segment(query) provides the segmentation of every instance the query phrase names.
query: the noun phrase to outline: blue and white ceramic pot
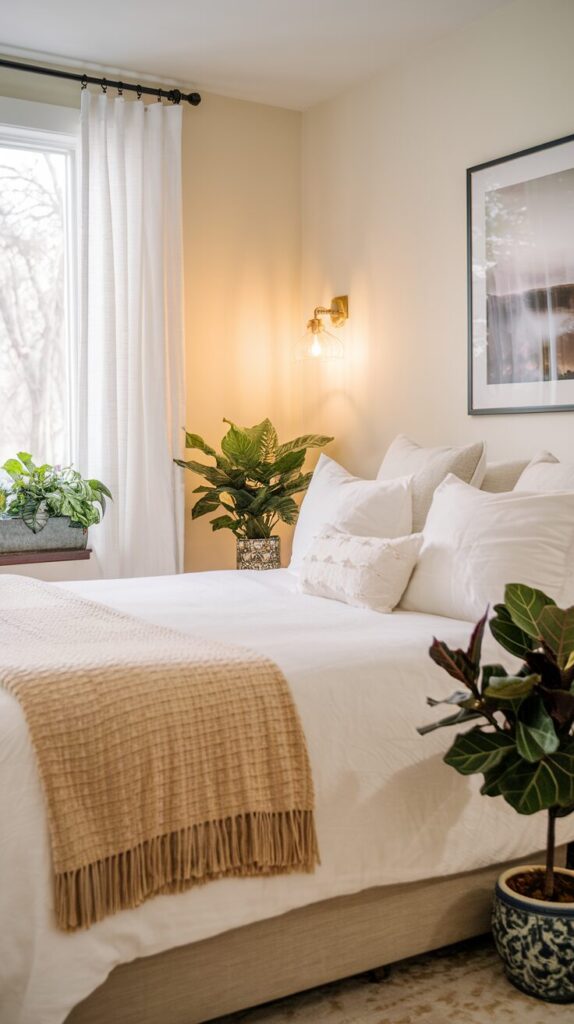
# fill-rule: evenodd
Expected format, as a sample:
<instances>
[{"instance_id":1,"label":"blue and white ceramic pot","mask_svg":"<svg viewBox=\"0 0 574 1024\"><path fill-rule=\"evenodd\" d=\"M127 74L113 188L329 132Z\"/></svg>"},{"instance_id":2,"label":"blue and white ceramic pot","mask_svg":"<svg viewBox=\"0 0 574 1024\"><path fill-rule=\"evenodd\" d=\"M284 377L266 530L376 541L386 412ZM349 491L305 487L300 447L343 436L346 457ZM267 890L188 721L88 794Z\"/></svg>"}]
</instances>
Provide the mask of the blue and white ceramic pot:
<instances>
[{"instance_id":1,"label":"blue and white ceramic pot","mask_svg":"<svg viewBox=\"0 0 574 1024\"><path fill-rule=\"evenodd\" d=\"M492 926L496 947L504 963L507 976L514 985L526 993L548 1002L574 1003L574 903L551 903L519 895L507 885L507 879L519 871L544 870L539 865L507 869L499 878L495 891ZM557 867L556 872L574 877L574 871Z\"/></svg>"}]
</instances>

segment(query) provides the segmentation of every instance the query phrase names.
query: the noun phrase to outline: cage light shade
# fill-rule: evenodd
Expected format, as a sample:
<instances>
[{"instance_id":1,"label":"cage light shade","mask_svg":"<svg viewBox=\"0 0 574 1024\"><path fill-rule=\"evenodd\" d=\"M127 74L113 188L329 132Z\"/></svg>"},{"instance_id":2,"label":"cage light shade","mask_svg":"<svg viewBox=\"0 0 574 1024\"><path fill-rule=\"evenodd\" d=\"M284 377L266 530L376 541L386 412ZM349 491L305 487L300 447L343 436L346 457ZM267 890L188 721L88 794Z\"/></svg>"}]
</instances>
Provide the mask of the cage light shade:
<instances>
[{"instance_id":1,"label":"cage light shade","mask_svg":"<svg viewBox=\"0 0 574 1024\"><path fill-rule=\"evenodd\" d=\"M321 319L317 317L311 319L308 323L306 332L296 347L296 356L297 360L309 359L322 360L340 359L344 357L344 347L341 341L330 332L326 330Z\"/></svg>"}]
</instances>

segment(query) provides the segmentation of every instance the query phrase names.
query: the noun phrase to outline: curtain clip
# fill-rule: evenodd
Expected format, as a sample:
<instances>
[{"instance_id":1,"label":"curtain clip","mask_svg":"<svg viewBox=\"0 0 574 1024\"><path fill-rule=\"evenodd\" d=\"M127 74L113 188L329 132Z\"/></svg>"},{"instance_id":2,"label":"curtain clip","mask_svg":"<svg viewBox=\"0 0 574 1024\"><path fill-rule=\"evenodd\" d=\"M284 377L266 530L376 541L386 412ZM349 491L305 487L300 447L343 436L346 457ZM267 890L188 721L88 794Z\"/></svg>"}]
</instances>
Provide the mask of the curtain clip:
<instances>
[{"instance_id":1,"label":"curtain clip","mask_svg":"<svg viewBox=\"0 0 574 1024\"><path fill-rule=\"evenodd\" d=\"M108 87L106 78L102 78L101 85L102 92L105 96L107 93L107 89Z\"/></svg>"},{"instance_id":2,"label":"curtain clip","mask_svg":"<svg viewBox=\"0 0 574 1024\"><path fill-rule=\"evenodd\" d=\"M123 95L123 83L120 81L118 84L118 97L122 97Z\"/></svg>"},{"instance_id":3,"label":"curtain clip","mask_svg":"<svg viewBox=\"0 0 574 1024\"><path fill-rule=\"evenodd\" d=\"M138 100L141 100L142 94L142 89L141 85L138 84L136 89L137 97Z\"/></svg>"},{"instance_id":4,"label":"curtain clip","mask_svg":"<svg viewBox=\"0 0 574 1024\"><path fill-rule=\"evenodd\" d=\"M81 79L81 89L82 91L86 90L88 82L87 81L87 76L84 74Z\"/></svg>"}]
</instances>

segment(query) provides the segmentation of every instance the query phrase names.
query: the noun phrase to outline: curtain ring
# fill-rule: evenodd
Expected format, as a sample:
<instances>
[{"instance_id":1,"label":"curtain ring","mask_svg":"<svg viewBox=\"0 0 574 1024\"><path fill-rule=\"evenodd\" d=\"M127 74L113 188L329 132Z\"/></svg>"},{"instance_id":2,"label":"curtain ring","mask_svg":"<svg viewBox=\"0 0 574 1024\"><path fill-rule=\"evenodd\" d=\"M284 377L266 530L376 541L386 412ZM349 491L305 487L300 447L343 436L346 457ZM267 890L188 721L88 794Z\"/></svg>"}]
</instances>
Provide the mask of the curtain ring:
<instances>
[{"instance_id":1,"label":"curtain ring","mask_svg":"<svg viewBox=\"0 0 574 1024\"><path fill-rule=\"evenodd\" d=\"M137 97L138 100L141 100L142 94L142 89L141 85L138 84L136 89Z\"/></svg>"},{"instance_id":2,"label":"curtain ring","mask_svg":"<svg viewBox=\"0 0 574 1024\"><path fill-rule=\"evenodd\" d=\"M123 83L120 81L118 84L118 97L122 97L123 95Z\"/></svg>"},{"instance_id":3,"label":"curtain ring","mask_svg":"<svg viewBox=\"0 0 574 1024\"><path fill-rule=\"evenodd\" d=\"M108 87L106 78L103 78L101 82L101 86L103 94L106 95L107 93L107 89Z\"/></svg>"},{"instance_id":4,"label":"curtain ring","mask_svg":"<svg viewBox=\"0 0 574 1024\"><path fill-rule=\"evenodd\" d=\"M84 74L81 79L81 89L82 91L86 90L87 86L87 76Z\"/></svg>"}]
</instances>

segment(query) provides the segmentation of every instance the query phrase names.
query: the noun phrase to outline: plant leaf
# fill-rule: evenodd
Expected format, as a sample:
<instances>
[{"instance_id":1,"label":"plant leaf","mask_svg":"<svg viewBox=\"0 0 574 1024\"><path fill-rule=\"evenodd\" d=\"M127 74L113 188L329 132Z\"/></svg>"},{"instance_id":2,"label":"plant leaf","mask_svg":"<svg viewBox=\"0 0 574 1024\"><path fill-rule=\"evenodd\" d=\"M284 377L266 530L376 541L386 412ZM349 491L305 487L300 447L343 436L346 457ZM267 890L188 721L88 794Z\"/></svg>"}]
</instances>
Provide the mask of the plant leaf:
<instances>
[{"instance_id":1,"label":"plant leaf","mask_svg":"<svg viewBox=\"0 0 574 1024\"><path fill-rule=\"evenodd\" d=\"M279 457L275 462L270 464L267 471L269 480L278 475L288 474L300 469L304 463L306 454L304 450L299 450L286 453Z\"/></svg>"},{"instance_id":2,"label":"plant leaf","mask_svg":"<svg viewBox=\"0 0 574 1024\"><path fill-rule=\"evenodd\" d=\"M211 520L211 526L213 531L217 531L223 529L230 529L235 532L240 524L229 515L222 515Z\"/></svg>"},{"instance_id":3,"label":"plant leaf","mask_svg":"<svg viewBox=\"0 0 574 1024\"><path fill-rule=\"evenodd\" d=\"M555 605L547 605L542 611L539 617L540 634L542 638L554 654L560 668L566 668L570 657L574 649L574 607L564 610L559 608Z\"/></svg>"},{"instance_id":4,"label":"plant leaf","mask_svg":"<svg viewBox=\"0 0 574 1024\"><path fill-rule=\"evenodd\" d=\"M260 458L267 462L273 461L276 456L276 451L278 444L278 437L276 429L267 417L260 425L261 429L259 445L259 450Z\"/></svg>"},{"instance_id":5,"label":"plant leaf","mask_svg":"<svg viewBox=\"0 0 574 1024\"><path fill-rule=\"evenodd\" d=\"M459 773L466 775L484 772L500 763L508 753L515 749L515 743L513 738L508 732L486 732L476 727L466 733L459 734L444 758L445 763L455 768Z\"/></svg>"},{"instance_id":6,"label":"plant leaf","mask_svg":"<svg viewBox=\"0 0 574 1024\"><path fill-rule=\"evenodd\" d=\"M481 690L483 694L490 684L490 679L498 679L509 676L506 670L501 664L494 664L483 666L482 673L482 677Z\"/></svg>"},{"instance_id":7,"label":"plant leaf","mask_svg":"<svg viewBox=\"0 0 574 1024\"><path fill-rule=\"evenodd\" d=\"M574 668L574 650L570 655L566 665L566 669L569 669Z\"/></svg>"},{"instance_id":8,"label":"plant leaf","mask_svg":"<svg viewBox=\"0 0 574 1024\"><path fill-rule=\"evenodd\" d=\"M259 457L258 442L244 430L231 424L228 431L221 441L221 447L223 452L232 463L236 466L247 469L254 467L259 463Z\"/></svg>"},{"instance_id":9,"label":"plant leaf","mask_svg":"<svg viewBox=\"0 0 574 1024\"><path fill-rule=\"evenodd\" d=\"M522 700L529 696L533 689L534 685L540 681L539 675L529 675L527 676L517 676L495 677L489 684L484 691L484 696L489 699L494 700L503 704L508 701L512 702L518 699Z\"/></svg>"},{"instance_id":10,"label":"plant leaf","mask_svg":"<svg viewBox=\"0 0 574 1024\"><path fill-rule=\"evenodd\" d=\"M446 717L442 719L424 726L417 728L417 732L422 736L443 727L446 727L464 723L482 717L480 712L467 709L463 709L455 714Z\"/></svg>"},{"instance_id":11,"label":"plant leaf","mask_svg":"<svg viewBox=\"0 0 574 1024\"><path fill-rule=\"evenodd\" d=\"M560 743L552 720L539 696L530 696L522 703L517 713L516 730L516 744L517 752L526 760L530 762L537 762L547 754L551 754L558 750Z\"/></svg>"},{"instance_id":12,"label":"plant leaf","mask_svg":"<svg viewBox=\"0 0 574 1024\"><path fill-rule=\"evenodd\" d=\"M500 793L514 809L523 814L530 814L556 806L570 807L574 802L574 741L571 740L567 747L563 748L535 763L528 762L521 758L499 777L497 785Z\"/></svg>"},{"instance_id":13,"label":"plant leaf","mask_svg":"<svg viewBox=\"0 0 574 1024\"><path fill-rule=\"evenodd\" d=\"M322 447L332 442L335 438L321 435L308 434L300 436L287 443L278 446L276 452L277 458L296 449L307 449L317 447Z\"/></svg>"},{"instance_id":14,"label":"plant leaf","mask_svg":"<svg viewBox=\"0 0 574 1024\"><path fill-rule=\"evenodd\" d=\"M220 505L220 495L212 491L205 494L197 500L191 511L191 516L193 520L210 513L216 510Z\"/></svg>"},{"instance_id":15,"label":"plant leaf","mask_svg":"<svg viewBox=\"0 0 574 1024\"><path fill-rule=\"evenodd\" d=\"M224 486L231 482L226 473L213 466L207 466L193 460L188 461L177 459L173 461L178 465L202 476L211 483L217 486Z\"/></svg>"},{"instance_id":16,"label":"plant leaf","mask_svg":"<svg viewBox=\"0 0 574 1024\"><path fill-rule=\"evenodd\" d=\"M200 435L186 431L185 432L185 446L189 449L196 449L201 451L208 456L216 457L216 453L215 449L208 445Z\"/></svg>"},{"instance_id":17,"label":"plant leaf","mask_svg":"<svg viewBox=\"0 0 574 1024\"><path fill-rule=\"evenodd\" d=\"M549 605L555 605L555 602L541 591L520 583L506 585L504 603L514 623L531 637L538 641L541 637L540 621L543 609Z\"/></svg>"},{"instance_id":18,"label":"plant leaf","mask_svg":"<svg viewBox=\"0 0 574 1024\"><path fill-rule=\"evenodd\" d=\"M527 633L514 623L509 611L503 603L494 606L495 615L490 621L489 626L494 637L501 646L510 653L521 658L525 658L528 652L534 649L535 643Z\"/></svg>"},{"instance_id":19,"label":"plant leaf","mask_svg":"<svg viewBox=\"0 0 574 1024\"><path fill-rule=\"evenodd\" d=\"M45 526L49 518L49 512L48 503L44 498L38 503L32 499L26 502L21 511L22 518L27 527L35 534L39 533Z\"/></svg>"},{"instance_id":20,"label":"plant leaf","mask_svg":"<svg viewBox=\"0 0 574 1024\"><path fill-rule=\"evenodd\" d=\"M450 649L446 643L433 638L433 642L429 650L429 654L432 660L458 681L472 688L476 675L476 670L474 665L470 661L467 654L460 649L454 650Z\"/></svg>"},{"instance_id":21,"label":"plant leaf","mask_svg":"<svg viewBox=\"0 0 574 1024\"><path fill-rule=\"evenodd\" d=\"M488 616L489 609L487 608L484 615L477 623L471 636L467 652L467 656L471 664L475 666L477 670L475 676L477 679L479 670L484 632Z\"/></svg>"}]
</instances>

